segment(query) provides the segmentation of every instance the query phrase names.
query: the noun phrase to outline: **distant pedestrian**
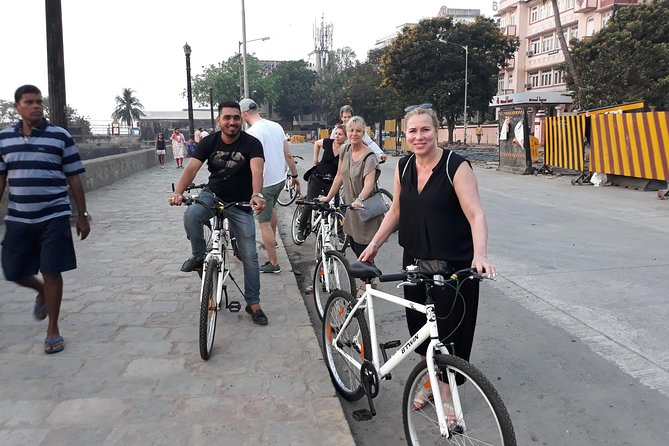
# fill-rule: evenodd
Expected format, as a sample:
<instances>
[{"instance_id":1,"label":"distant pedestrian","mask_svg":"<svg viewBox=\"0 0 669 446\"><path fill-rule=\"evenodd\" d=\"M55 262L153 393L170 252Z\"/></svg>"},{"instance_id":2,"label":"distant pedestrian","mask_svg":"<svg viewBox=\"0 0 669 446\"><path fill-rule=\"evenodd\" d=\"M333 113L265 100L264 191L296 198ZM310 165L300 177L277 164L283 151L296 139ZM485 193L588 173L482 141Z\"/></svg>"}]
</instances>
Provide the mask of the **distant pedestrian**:
<instances>
[{"instance_id":1,"label":"distant pedestrian","mask_svg":"<svg viewBox=\"0 0 669 446\"><path fill-rule=\"evenodd\" d=\"M201 135L202 129L203 128L198 128L194 133L194 141L196 144L199 143L202 137Z\"/></svg>"},{"instance_id":2,"label":"distant pedestrian","mask_svg":"<svg viewBox=\"0 0 669 446\"><path fill-rule=\"evenodd\" d=\"M189 139L187 147L187 153L190 158L194 152L197 145L194 140L195 139Z\"/></svg>"},{"instance_id":3,"label":"distant pedestrian","mask_svg":"<svg viewBox=\"0 0 669 446\"><path fill-rule=\"evenodd\" d=\"M68 185L76 204L78 212L76 231L83 241L89 234L90 229L84 191L79 175L85 171L73 139L67 131L51 124L44 118L42 93L34 85L25 85L16 89L14 106L22 119L15 125L0 132L0 199L4 194L5 187L9 190L7 215L5 219L5 235L2 245L2 266L6 279L37 291L33 314L37 320L49 319L44 346L45 353L50 354L62 351L65 347L65 343L59 331L58 321L63 291L62 272L77 268L76 257L70 225L71 209L68 193ZM38 272L42 274L43 282L35 276Z\"/></svg>"},{"instance_id":4,"label":"distant pedestrian","mask_svg":"<svg viewBox=\"0 0 669 446\"><path fill-rule=\"evenodd\" d=\"M160 166L164 169L165 165L166 144L163 133L159 133L156 140L155 146Z\"/></svg>"},{"instance_id":5,"label":"distant pedestrian","mask_svg":"<svg viewBox=\"0 0 669 446\"><path fill-rule=\"evenodd\" d=\"M209 136L210 132L209 133L206 129L202 129L200 137L202 138L200 139L204 139L207 136Z\"/></svg>"},{"instance_id":6,"label":"distant pedestrian","mask_svg":"<svg viewBox=\"0 0 669 446\"><path fill-rule=\"evenodd\" d=\"M475 134L477 138L477 144L479 144L480 146L481 141L482 133L483 135L483 130L480 124L476 127Z\"/></svg>"},{"instance_id":7,"label":"distant pedestrian","mask_svg":"<svg viewBox=\"0 0 669 446\"><path fill-rule=\"evenodd\" d=\"M185 143L185 139L179 128L175 128L171 136L173 154L175 159L176 164L176 168L183 168L183 159L185 155L186 150Z\"/></svg>"},{"instance_id":8,"label":"distant pedestrian","mask_svg":"<svg viewBox=\"0 0 669 446\"><path fill-rule=\"evenodd\" d=\"M292 156L283 128L279 124L261 117L259 113L257 104L251 99L244 99L239 102L242 117L250 127L247 129L247 133L258 139L262 144L264 156L263 184L262 195L265 200L265 208L258 214L258 219L263 242L268 255L268 261L260 266L260 273L281 273L276 250L276 240L277 216L274 206L285 184L286 164L289 168L293 183L298 189L300 188L295 161Z\"/></svg>"}]
</instances>

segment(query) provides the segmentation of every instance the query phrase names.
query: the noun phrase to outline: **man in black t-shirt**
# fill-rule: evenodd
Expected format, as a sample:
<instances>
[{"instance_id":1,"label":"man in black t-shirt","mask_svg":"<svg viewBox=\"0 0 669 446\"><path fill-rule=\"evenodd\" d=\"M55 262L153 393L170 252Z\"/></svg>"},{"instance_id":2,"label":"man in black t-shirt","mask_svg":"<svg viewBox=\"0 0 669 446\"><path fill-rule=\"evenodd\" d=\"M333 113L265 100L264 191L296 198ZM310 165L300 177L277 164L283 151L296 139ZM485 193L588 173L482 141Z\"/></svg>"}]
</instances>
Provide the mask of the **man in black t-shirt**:
<instances>
[{"instance_id":1,"label":"man in black t-shirt","mask_svg":"<svg viewBox=\"0 0 669 446\"><path fill-rule=\"evenodd\" d=\"M203 138L197 146L194 153L179 180L169 200L169 205L181 205L184 190L194 179L206 160L210 175L208 185L198 196L198 202L188 207L184 216L184 226L192 248L192 256L182 266L181 271L190 272L202 267L206 249L203 228L215 210L218 199L226 203L248 201L258 214L265 206L265 201L262 195L264 159L262 145L259 140L241 130L242 119L239 104L233 101L227 101L220 104L217 121L222 130ZM266 325L269 321L260 306L260 288L259 267L255 236L255 222L252 212L233 206L225 208L225 214L235 235L244 268L244 278L246 310L257 324Z\"/></svg>"}]
</instances>

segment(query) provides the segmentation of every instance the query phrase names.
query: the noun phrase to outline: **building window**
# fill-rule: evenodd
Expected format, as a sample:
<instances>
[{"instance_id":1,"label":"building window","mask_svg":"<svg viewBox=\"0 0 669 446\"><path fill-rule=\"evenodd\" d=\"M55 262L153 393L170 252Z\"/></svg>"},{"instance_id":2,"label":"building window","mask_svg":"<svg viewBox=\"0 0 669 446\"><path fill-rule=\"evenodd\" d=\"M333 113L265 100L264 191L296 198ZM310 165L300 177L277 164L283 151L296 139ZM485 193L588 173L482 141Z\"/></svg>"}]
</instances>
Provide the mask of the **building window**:
<instances>
[{"instance_id":1,"label":"building window","mask_svg":"<svg viewBox=\"0 0 669 446\"><path fill-rule=\"evenodd\" d=\"M542 3L543 4L539 5L539 9L538 14L539 20L543 19L547 17L546 8L546 4Z\"/></svg>"},{"instance_id":2,"label":"building window","mask_svg":"<svg viewBox=\"0 0 669 446\"><path fill-rule=\"evenodd\" d=\"M549 72L542 72L541 75L541 86L548 86L552 85L552 71L547 71Z\"/></svg>"},{"instance_id":3,"label":"building window","mask_svg":"<svg viewBox=\"0 0 669 446\"><path fill-rule=\"evenodd\" d=\"M558 10L559 12L565 11L566 3L566 1L564 0L557 0Z\"/></svg>"},{"instance_id":4,"label":"building window","mask_svg":"<svg viewBox=\"0 0 669 446\"><path fill-rule=\"evenodd\" d=\"M532 7L530 11L530 23L533 23L539 20L539 10L538 6L534 6L536 7Z\"/></svg>"},{"instance_id":5,"label":"building window","mask_svg":"<svg viewBox=\"0 0 669 446\"><path fill-rule=\"evenodd\" d=\"M574 40L578 40L578 26L572 26L570 30L570 34L569 41Z\"/></svg>"},{"instance_id":6,"label":"building window","mask_svg":"<svg viewBox=\"0 0 669 446\"><path fill-rule=\"evenodd\" d=\"M542 52L548 52L553 50L554 48L554 35L552 34L547 34L549 35L544 35L542 39Z\"/></svg>"},{"instance_id":7,"label":"building window","mask_svg":"<svg viewBox=\"0 0 669 446\"><path fill-rule=\"evenodd\" d=\"M503 93L504 87L504 76L499 76L498 79L498 87L497 89L499 94Z\"/></svg>"},{"instance_id":8,"label":"building window","mask_svg":"<svg viewBox=\"0 0 669 446\"><path fill-rule=\"evenodd\" d=\"M554 70L554 83L555 85L562 84L564 83L563 76L563 71L559 70Z\"/></svg>"},{"instance_id":9,"label":"building window","mask_svg":"<svg viewBox=\"0 0 669 446\"><path fill-rule=\"evenodd\" d=\"M602 14L602 28L604 28L612 17L613 17L613 9Z\"/></svg>"},{"instance_id":10,"label":"building window","mask_svg":"<svg viewBox=\"0 0 669 446\"><path fill-rule=\"evenodd\" d=\"M511 72L508 77L508 81L507 88L511 89L513 86L513 75Z\"/></svg>"},{"instance_id":11,"label":"building window","mask_svg":"<svg viewBox=\"0 0 669 446\"><path fill-rule=\"evenodd\" d=\"M586 22L586 27L585 36L592 36L594 33L594 16L589 16Z\"/></svg>"},{"instance_id":12,"label":"building window","mask_svg":"<svg viewBox=\"0 0 669 446\"><path fill-rule=\"evenodd\" d=\"M566 9L569 10L574 8L574 0L566 0Z\"/></svg>"},{"instance_id":13,"label":"building window","mask_svg":"<svg viewBox=\"0 0 669 446\"><path fill-rule=\"evenodd\" d=\"M538 87L540 81L539 72L530 72L528 76L528 84L530 84L532 88Z\"/></svg>"},{"instance_id":14,"label":"building window","mask_svg":"<svg viewBox=\"0 0 669 446\"><path fill-rule=\"evenodd\" d=\"M515 25L516 23L516 13L515 11L511 13L509 19L509 25Z\"/></svg>"},{"instance_id":15,"label":"building window","mask_svg":"<svg viewBox=\"0 0 669 446\"><path fill-rule=\"evenodd\" d=\"M530 51L534 54L540 54L541 42L539 38L537 38L530 41L530 46L529 44Z\"/></svg>"}]
</instances>

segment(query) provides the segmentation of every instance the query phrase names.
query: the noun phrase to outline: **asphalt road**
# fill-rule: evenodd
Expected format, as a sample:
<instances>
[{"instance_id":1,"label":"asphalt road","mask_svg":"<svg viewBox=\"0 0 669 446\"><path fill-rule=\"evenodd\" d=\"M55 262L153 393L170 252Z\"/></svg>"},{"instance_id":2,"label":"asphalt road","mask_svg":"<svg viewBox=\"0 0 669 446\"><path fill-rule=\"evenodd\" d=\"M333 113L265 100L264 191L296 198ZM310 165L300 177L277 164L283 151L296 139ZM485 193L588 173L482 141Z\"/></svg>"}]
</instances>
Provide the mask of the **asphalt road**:
<instances>
[{"instance_id":1,"label":"asphalt road","mask_svg":"<svg viewBox=\"0 0 669 446\"><path fill-rule=\"evenodd\" d=\"M612 187L570 186L569 177L521 176L496 171L493 154L470 150L461 153L472 158L490 228L489 254L501 271L495 283L483 283L472 362L491 380L503 398L512 417L519 445L665 445L669 436L669 308L666 281L669 260L669 202L656 200L655 193ZM350 415L353 410L367 406L364 401L342 403L358 445L405 445L400 408L405 381L416 362L415 358L396 368L391 381L384 381L375 403L378 414L372 421L356 422ZM315 335L320 335L320 322L313 312L312 295L303 293L312 273L313 236L301 247L292 244L288 227L293 207L280 209L282 235L314 324ZM403 311L380 301L377 308L379 340L406 339L407 333ZM396 272L400 266L401 250L392 237L376 259L383 272ZM381 186L392 191L392 175L398 159L392 156L382 168ZM312 145L292 145L293 152L311 160ZM302 161L298 166L302 173L311 163ZM381 284L382 289L393 292L393 285Z\"/></svg>"}]
</instances>

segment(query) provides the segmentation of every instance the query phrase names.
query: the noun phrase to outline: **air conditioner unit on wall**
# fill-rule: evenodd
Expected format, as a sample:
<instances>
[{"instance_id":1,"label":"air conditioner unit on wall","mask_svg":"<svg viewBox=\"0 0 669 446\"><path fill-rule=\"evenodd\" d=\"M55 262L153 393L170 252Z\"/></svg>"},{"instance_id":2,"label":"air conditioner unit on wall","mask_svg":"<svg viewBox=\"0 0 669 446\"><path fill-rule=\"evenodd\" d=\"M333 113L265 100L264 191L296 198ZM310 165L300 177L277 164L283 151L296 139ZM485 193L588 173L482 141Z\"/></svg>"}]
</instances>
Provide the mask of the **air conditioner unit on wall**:
<instances>
[{"instance_id":1,"label":"air conditioner unit on wall","mask_svg":"<svg viewBox=\"0 0 669 446\"><path fill-rule=\"evenodd\" d=\"M532 57L535 53L532 51L527 51L526 54L528 57Z\"/></svg>"},{"instance_id":2,"label":"air conditioner unit on wall","mask_svg":"<svg viewBox=\"0 0 669 446\"><path fill-rule=\"evenodd\" d=\"M532 83L527 83L524 85L525 89L532 89L533 85L532 87Z\"/></svg>"}]
</instances>

